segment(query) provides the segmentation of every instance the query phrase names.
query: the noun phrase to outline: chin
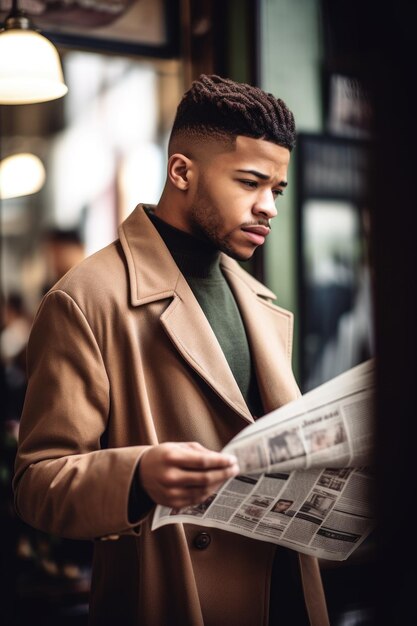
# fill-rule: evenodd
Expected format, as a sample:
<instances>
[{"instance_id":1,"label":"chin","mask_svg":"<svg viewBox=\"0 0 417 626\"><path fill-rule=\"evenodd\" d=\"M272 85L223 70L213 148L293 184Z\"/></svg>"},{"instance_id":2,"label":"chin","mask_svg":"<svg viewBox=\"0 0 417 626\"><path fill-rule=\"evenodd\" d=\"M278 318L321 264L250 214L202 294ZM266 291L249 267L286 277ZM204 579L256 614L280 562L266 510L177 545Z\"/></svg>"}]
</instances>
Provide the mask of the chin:
<instances>
[{"instance_id":1,"label":"chin","mask_svg":"<svg viewBox=\"0 0 417 626\"><path fill-rule=\"evenodd\" d=\"M223 250L223 252L235 260L241 262L247 261L251 259L254 253L254 250L253 250L249 252L245 252L233 250L227 249L229 250Z\"/></svg>"}]
</instances>

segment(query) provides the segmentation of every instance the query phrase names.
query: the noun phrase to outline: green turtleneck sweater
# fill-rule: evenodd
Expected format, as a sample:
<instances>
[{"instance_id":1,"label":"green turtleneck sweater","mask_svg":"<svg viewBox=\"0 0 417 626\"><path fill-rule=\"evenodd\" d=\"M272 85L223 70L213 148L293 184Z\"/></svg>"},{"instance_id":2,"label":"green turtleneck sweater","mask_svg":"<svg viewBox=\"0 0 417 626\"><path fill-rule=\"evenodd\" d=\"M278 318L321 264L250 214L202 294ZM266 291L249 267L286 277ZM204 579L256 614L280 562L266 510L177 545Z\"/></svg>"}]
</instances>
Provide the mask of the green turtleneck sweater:
<instances>
[{"instance_id":1,"label":"green turtleneck sweater","mask_svg":"<svg viewBox=\"0 0 417 626\"><path fill-rule=\"evenodd\" d=\"M243 322L233 294L220 266L220 252L208 242L203 241L171 226L156 216L148 208L147 213L170 252L173 258L187 281L216 336L238 385L252 415L259 417L263 412L248 342Z\"/></svg>"}]
</instances>

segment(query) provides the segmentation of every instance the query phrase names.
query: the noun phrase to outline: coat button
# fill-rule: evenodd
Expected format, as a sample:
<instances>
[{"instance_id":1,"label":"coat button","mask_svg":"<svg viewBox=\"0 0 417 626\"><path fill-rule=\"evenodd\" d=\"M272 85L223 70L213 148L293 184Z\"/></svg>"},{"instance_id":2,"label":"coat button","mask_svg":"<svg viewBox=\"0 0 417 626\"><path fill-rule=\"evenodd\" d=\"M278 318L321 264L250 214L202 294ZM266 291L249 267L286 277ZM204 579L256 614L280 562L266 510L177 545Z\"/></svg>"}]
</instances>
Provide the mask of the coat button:
<instances>
[{"instance_id":1,"label":"coat button","mask_svg":"<svg viewBox=\"0 0 417 626\"><path fill-rule=\"evenodd\" d=\"M193 543L195 548L202 550L206 549L210 544L211 542L211 538L209 534L205 532L200 532L194 539Z\"/></svg>"}]
</instances>

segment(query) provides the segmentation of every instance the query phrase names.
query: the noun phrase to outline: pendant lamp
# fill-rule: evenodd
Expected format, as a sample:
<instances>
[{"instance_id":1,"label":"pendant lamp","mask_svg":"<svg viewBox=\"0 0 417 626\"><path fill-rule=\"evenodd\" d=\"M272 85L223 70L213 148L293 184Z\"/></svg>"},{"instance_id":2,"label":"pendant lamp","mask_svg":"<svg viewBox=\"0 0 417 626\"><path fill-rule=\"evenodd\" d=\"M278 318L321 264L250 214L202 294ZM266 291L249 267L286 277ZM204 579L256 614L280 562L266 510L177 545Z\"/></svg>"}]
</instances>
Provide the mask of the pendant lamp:
<instances>
[{"instance_id":1,"label":"pendant lamp","mask_svg":"<svg viewBox=\"0 0 417 626\"><path fill-rule=\"evenodd\" d=\"M0 104L25 104L52 100L62 97L67 93L68 89L64 82L63 74L58 53L53 44L45 37L36 31L34 26L24 11L17 8L17 0L13 0L12 10L4 22L4 27L0 32Z\"/></svg>"}]
</instances>

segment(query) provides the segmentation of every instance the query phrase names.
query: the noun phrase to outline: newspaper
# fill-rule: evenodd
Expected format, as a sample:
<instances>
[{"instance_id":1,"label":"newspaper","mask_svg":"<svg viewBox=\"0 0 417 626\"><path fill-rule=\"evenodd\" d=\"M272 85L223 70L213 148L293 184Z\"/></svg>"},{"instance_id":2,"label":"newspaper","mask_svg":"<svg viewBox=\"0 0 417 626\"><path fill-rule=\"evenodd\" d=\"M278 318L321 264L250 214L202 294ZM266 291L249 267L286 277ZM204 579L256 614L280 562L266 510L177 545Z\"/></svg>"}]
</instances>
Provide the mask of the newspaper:
<instances>
[{"instance_id":1,"label":"newspaper","mask_svg":"<svg viewBox=\"0 0 417 626\"><path fill-rule=\"evenodd\" d=\"M372 497L374 484L373 463L373 440L374 358L353 368L261 418L241 431L222 451L237 456L240 471L238 475L224 483L220 489L201 504L180 509L157 506L153 518L152 529L171 523L189 523L218 528L256 539L271 542L320 558L341 561L347 559L371 532L375 525Z\"/></svg>"}]
</instances>

